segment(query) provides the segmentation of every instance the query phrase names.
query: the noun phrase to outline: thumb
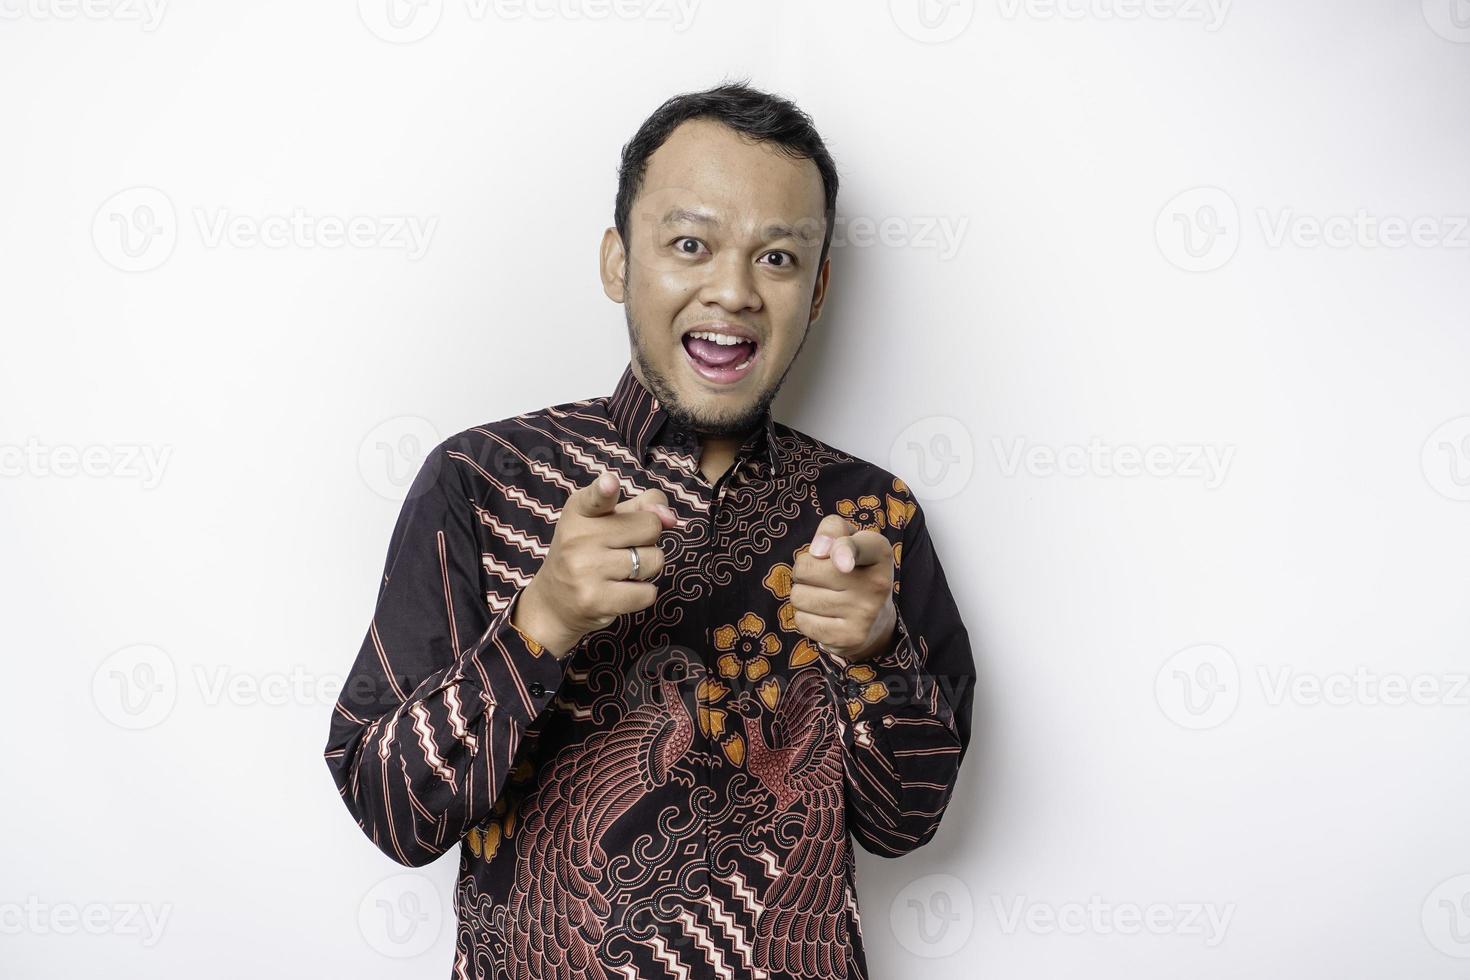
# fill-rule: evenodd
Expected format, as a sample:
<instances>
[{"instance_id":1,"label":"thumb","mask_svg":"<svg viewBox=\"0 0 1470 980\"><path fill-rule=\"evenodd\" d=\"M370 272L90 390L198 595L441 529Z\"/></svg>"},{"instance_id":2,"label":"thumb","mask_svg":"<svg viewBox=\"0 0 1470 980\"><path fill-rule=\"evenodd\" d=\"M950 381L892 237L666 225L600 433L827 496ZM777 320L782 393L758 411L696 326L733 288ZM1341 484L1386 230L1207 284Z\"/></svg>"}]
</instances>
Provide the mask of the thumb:
<instances>
[{"instance_id":1,"label":"thumb","mask_svg":"<svg viewBox=\"0 0 1470 980\"><path fill-rule=\"evenodd\" d=\"M604 471L593 480L575 492L569 502L570 508L576 513L590 517L602 516L614 512L620 491L619 483L615 475L608 471Z\"/></svg>"}]
</instances>

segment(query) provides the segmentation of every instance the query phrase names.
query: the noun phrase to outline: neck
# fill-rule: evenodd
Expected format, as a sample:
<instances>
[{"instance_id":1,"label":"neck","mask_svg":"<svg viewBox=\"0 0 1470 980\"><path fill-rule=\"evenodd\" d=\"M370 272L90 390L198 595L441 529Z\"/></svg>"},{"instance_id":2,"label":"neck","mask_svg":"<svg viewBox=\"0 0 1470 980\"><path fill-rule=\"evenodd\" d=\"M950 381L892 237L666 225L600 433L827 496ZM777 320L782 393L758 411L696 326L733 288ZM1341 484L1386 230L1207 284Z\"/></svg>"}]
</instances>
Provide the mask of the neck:
<instances>
[{"instance_id":1,"label":"neck","mask_svg":"<svg viewBox=\"0 0 1470 980\"><path fill-rule=\"evenodd\" d=\"M707 482L713 484L729 469L743 440L725 438L705 437L701 441L700 469Z\"/></svg>"}]
</instances>

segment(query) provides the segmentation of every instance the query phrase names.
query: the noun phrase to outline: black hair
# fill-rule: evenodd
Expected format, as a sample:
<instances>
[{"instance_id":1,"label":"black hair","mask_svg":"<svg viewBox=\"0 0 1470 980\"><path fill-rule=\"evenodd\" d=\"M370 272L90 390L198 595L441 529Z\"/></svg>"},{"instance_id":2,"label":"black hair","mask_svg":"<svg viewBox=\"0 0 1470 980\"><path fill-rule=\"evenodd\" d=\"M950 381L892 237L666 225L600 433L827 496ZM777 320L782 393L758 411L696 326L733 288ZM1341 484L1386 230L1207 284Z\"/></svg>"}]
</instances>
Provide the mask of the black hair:
<instances>
[{"instance_id":1,"label":"black hair","mask_svg":"<svg viewBox=\"0 0 1470 980\"><path fill-rule=\"evenodd\" d=\"M793 159L812 159L820 173L824 187L826 227L818 266L826 258L833 235L839 181L835 164L810 117L790 100L750 87L747 80L736 80L699 92L681 94L668 99L647 118L622 150L614 217L614 223L626 246L629 241L628 222L633 202L641 188L649 158L683 122L703 118L721 122L747 138L776 145Z\"/></svg>"}]
</instances>

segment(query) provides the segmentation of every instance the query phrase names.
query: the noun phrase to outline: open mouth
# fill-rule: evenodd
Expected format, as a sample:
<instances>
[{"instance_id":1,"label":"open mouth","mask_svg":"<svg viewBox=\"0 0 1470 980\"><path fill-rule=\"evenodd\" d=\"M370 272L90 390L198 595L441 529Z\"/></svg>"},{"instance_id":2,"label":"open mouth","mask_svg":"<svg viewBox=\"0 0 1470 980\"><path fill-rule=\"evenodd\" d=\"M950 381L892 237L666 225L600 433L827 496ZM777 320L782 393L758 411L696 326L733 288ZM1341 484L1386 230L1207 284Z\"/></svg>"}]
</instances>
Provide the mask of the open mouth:
<instances>
[{"instance_id":1,"label":"open mouth","mask_svg":"<svg viewBox=\"0 0 1470 980\"><path fill-rule=\"evenodd\" d=\"M722 325L718 326L692 329L683 335L682 344L691 367L702 377L717 384L730 384L738 381L748 373L757 356L759 347L758 341L743 328Z\"/></svg>"}]
</instances>

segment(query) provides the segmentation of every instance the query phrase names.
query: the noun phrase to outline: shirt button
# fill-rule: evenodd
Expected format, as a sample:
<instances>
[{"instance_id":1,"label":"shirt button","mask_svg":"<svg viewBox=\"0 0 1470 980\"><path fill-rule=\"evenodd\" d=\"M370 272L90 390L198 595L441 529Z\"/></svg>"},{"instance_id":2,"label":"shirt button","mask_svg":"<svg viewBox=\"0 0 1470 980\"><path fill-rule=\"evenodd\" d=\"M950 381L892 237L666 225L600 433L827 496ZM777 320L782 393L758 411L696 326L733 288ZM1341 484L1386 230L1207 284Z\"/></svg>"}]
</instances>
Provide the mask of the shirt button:
<instances>
[{"instance_id":1,"label":"shirt button","mask_svg":"<svg viewBox=\"0 0 1470 980\"><path fill-rule=\"evenodd\" d=\"M534 697L539 698L545 694L545 688L540 682L534 681L529 684L529 693Z\"/></svg>"}]
</instances>

